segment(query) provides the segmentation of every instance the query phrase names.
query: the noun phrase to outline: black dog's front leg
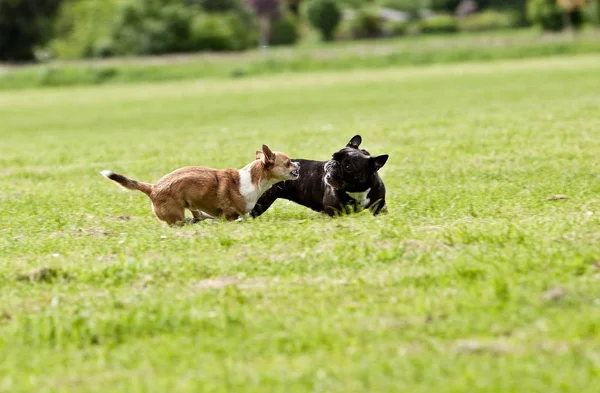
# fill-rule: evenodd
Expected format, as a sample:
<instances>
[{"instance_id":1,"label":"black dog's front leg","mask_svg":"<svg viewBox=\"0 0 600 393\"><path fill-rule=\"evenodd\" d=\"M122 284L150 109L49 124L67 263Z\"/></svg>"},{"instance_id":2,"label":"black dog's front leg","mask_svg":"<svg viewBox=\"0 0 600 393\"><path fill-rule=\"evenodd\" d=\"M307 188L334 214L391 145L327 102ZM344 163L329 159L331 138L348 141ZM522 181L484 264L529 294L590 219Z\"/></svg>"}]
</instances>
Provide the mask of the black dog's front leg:
<instances>
[{"instance_id":1,"label":"black dog's front leg","mask_svg":"<svg viewBox=\"0 0 600 393\"><path fill-rule=\"evenodd\" d=\"M387 207L385 198L386 194L386 190L383 182L379 181L373 188L369 194L368 197L371 202L367 207L371 212L375 216L387 213Z\"/></svg>"},{"instance_id":2,"label":"black dog's front leg","mask_svg":"<svg viewBox=\"0 0 600 393\"><path fill-rule=\"evenodd\" d=\"M384 198L379 200L372 204L369 208L374 216L376 216L380 214L387 214L387 206Z\"/></svg>"},{"instance_id":3,"label":"black dog's front leg","mask_svg":"<svg viewBox=\"0 0 600 393\"><path fill-rule=\"evenodd\" d=\"M325 191L323 199L323 212L332 217L336 216L340 214L341 200L336 194L334 190L329 189Z\"/></svg>"},{"instance_id":4,"label":"black dog's front leg","mask_svg":"<svg viewBox=\"0 0 600 393\"><path fill-rule=\"evenodd\" d=\"M281 189L277 184L268 190L260 197L252 211L250 212L250 216L254 218L258 217L261 215L280 197Z\"/></svg>"}]
</instances>

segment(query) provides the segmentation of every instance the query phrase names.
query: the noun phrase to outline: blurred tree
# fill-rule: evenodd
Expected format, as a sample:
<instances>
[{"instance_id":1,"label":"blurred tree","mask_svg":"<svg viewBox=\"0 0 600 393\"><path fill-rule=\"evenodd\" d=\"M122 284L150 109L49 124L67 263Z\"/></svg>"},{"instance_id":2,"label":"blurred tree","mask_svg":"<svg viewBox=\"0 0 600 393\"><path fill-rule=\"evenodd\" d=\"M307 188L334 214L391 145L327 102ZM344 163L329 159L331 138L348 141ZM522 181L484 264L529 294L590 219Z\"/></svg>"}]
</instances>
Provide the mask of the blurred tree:
<instances>
[{"instance_id":1,"label":"blurred tree","mask_svg":"<svg viewBox=\"0 0 600 393\"><path fill-rule=\"evenodd\" d=\"M261 17L272 18L276 17L280 15L281 9L279 0L247 0L248 3L257 15Z\"/></svg>"},{"instance_id":2,"label":"blurred tree","mask_svg":"<svg viewBox=\"0 0 600 393\"><path fill-rule=\"evenodd\" d=\"M578 29L582 26L583 22L583 10L586 4L586 0L557 0L557 4L563 12L563 24L565 29L569 30Z\"/></svg>"},{"instance_id":3,"label":"blurred tree","mask_svg":"<svg viewBox=\"0 0 600 393\"><path fill-rule=\"evenodd\" d=\"M516 13L518 17L518 24L523 26L528 24L527 11L527 0L477 0L477 5L480 10L490 9L499 11L504 12Z\"/></svg>"},{"instance_id":4,"label":"blurred tree","mask_svg":"<svg viewBox=\"0 0 600 393\"><path fill-rule=\"evenodd\" d=\"M291 13L287 13L286 15L273 21L269 34L269 43L274 46L277 45L292 45L296 43L300 37L298 22L296 17Z\"/></svg>"},{"instance_id":5,"label":"blurred tree","mask_svg":"<svg viewBox=\"0 0 600 393\"><path fill-rule=\"evenodd\" d=\"M324 41L333 41L335 31L342 18L342 14L335 0L312 0L308 6L308 17L309 21L315 28L319 30Z\"/></svg>"},{"instance_id":6,"label":"blurred tree","mask_svg":"<svg viewBox=\"0 0 600 393\"><path fill-rule=\"evenodd\" d=\"M336 3L339 7L343 9L346 8L360 8L377 5L380 2L377 0L340 0L336 1Z\"/></svg>"},{"instance_id":7,"label":"blurred tree","mask_svg":"<svg viewBox=\"0 0 600 393\"><path fill-rule=\"evenodd\" d=\"M418 16L419 12L425 5L425 0L381 0L381 4L384 8L388 8L397 10L409 13L412 16Z\"/></svg>"},{"instance_id":8,"label":"blurred tree","mask_svg":"<svg viewBox=\"0 0 600 393\"><path fill-rule=\"evenodd\" d=\"M38 45L42 45L51 39L52 19L60 6L61 0L0 0L0 61L27 61L34 60L34 51Z\"/></svg>"},{"instance_id":9,"label":"blurred tree","mask_svg":"<svg viewBox=\"0 0 600 393\"><path fill-rule=\"evenodd\" d=\"M583 24L583 11L586 1L584 0L528 0L527 14L529 19L532 23L541 26L544 30L557 31L564 29L572 30L580 28Z\"/></svg>"},{"instance_id":10,"label":"blurred tree","mask_svg":"<svg viewBox=\"0 0 600 393\"><path fill-rule=\"evenodd\" d=\"M158 54L190 51L189 41L191 24L193 15L182 2L166 0L139 0L134 2L128 2L120 11L112 25L112 40L114 44L113 50L115 54L123 55L130 54Z\"/></svg>"},{"instance_id":11,"label":"blurred tree","mask_svg":"<svg viewBox=\"0 0 600 393\"><path fill-rule=\"evenodd\" d=\"M287 7L290 12L296 16L298 16L300 12L300 6L302 2L302 0L285 0L286 4Z\"/></svg>"},{"instance_id":12,"label":"blurred tree","mask_svg":"<svg viewBox=\"0 0 600 393\"><path fill-rule=\"evenodd\" d=\"M527 17L531 23L538 26L547 31L560 31L563 27L562 11L558 6L555 0L528 0L527 7Z\"/></svg>"},{"instance_id":13,"label":"blurred tree","mask_svg":"<svg viewBox=\"0 0 600 393\"><path fill-rule=\"evenodd\" d=\"M235 10L239 8L241 4L239 0L187 0L186 2L191 5L198 5L204 10L208 12L219 12Z\"/></svg>"},{"instance_id":14,"label":"blurred tree","mask_svg":"<svg viewBox=\"0 0 600 393\"><path fill-rule=\"evenodd\" d=\"M63 0L59 10L54 19L53 37L49 45L53 57L64 58L99 57L111 56L111 29L122 4L122 0Z\"/></svg>"},{"instance_id":15,"label":"blurred tree","mask_svg":"<svg viewBox=\"0 0 600 393\"><path fill-rule=\"evenodd\" d=\"M260 36L260 46L264 47L268 46L269 40L271 22L275 18L279 17L281 14L281 5L279 0L245 0L257 16L259 22Z\"/></svg>"},{"instance_id":16,"label":"blurred tree","mask_svg":"<svg viewBox=\"0 0 600 393\"><path fill-rule=\"evenodd\" d=\"M429 0L429 8L433 10L433 11L437 11L447 13L454 13L456 9L460 2L460 0Z\"/></svg>"}]
</instances>

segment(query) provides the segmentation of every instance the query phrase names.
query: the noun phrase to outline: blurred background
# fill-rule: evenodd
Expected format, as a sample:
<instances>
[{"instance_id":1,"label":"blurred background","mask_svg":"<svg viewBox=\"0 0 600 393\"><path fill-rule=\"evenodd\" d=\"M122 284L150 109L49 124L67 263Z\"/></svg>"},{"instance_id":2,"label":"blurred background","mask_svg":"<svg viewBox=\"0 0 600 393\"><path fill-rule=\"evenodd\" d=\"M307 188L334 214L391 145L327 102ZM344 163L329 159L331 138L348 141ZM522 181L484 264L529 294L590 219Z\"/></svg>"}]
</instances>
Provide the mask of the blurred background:
<instances>
[{"instance_id":1,"label":"blurred background","mask_svg":"<svg viewBox=\"0 0 600 393\"><path fill-rule=\"evenodd\" d=\"M62 59L96 58L215 51L242 51L258 47L306 45L318 41L343 41L437 34L450 34L527 28L533 26L542 31L576 31L589 26L597 26L600 18L600 0L582 0L0 0L0 59L4 61L29 61L53 58Z\"/></svg>"},{"instance_id":2,"label":"blurred background","mask_svg":"<svg viewBox=\"0 0 600 393\"><path fill-rule=\"evenodd\" d=\"M0 0L0 63L0 88L38 85L98 84L114 80L161 80L220 75L234 77L267 72L390 66L409 64L415 65L453 61L524 57L599 51L600 0ZM178 63L176 67L161 67L148 61L137 68L118 67L103 59L133 59L144 56L162 60L161 65ZM35 75L7 71L10 65L25 63L54 63ZM58 67L59 64L75 65L82 58L86 65L100 64L104 67ZM204 60L187 66L183 65L198 59L199 52Z\"/></svg>"}]
</instances>

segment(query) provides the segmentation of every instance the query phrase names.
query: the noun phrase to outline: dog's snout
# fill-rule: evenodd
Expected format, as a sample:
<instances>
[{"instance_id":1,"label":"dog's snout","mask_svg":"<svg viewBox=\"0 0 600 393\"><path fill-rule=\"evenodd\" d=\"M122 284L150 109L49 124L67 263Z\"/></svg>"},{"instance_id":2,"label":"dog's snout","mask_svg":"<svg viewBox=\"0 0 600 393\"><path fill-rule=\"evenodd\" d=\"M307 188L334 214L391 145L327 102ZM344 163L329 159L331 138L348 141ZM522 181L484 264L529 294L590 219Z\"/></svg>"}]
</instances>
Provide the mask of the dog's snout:
<instances>
[{"instance_id":1,"label":"dog's snout","mask_svg":"<svg viewBox=\"0 0 600 393\"><path fill-rule=\"evenodd\" d=\"M300 165L297 163L293 163L293 168L290 172L290 175L296 179L300 178L299 177L299 171Z\"/></svg>"}]
</instances>

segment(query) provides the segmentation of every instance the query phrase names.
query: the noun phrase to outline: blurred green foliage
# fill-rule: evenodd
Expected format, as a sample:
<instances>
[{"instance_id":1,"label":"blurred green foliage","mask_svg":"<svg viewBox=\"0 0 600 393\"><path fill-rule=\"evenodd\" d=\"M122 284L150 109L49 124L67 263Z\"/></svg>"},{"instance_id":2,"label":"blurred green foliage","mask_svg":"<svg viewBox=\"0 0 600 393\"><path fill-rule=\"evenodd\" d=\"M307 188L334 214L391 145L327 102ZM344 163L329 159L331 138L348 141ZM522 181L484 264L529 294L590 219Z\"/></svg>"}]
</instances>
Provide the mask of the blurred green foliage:
<instances>
[{"instance_id":1,"label":"blurred green foliage","mask_svg":"<svg viewBox=\"0 0 600 393\"><path fill-rule=\"evenodd\" d=\"M312 25L320 32L321 36L324 41L330 41L334 39L335 31L342 19L342 14L339 6L335 0L311 0L307 8L307 13L308 19Z\"/></svg>"},{"instance_id":2,"label":"blurred green foliage","mask_svg":"<svg viewBox=\"0 0 600 393\"><path fill-rule=\"evenodd\" d=\"M475 0L467 7L459 0L268 0L259 4L263 7L269 6L268 24L258 22L256 3L251 8L248 0L0 0L0 61L27 61L45 57L66 59L148 55L209 51L241 51L258 46L259 39L270 45L292 45L298 42L310 25L326 41L337 39L368 39L418 34L446 34L460 31L475 32L522 27L528 24L539 26L543 30L557 31L570 27L577 29L585 23L600 25L600 8L597 0L588 0L585 7L567 11L560 8L554 0Z\"/></svg>"},{"instance_id":3,"label":"blurred green foliage","mask_svg":"<svg viewBox=\"0 0 600 393\"><path fill-rule=\"evenodd\" d=\"M36 46L37 47L49 40L53 17L58 9L60 5L61 0L0 0L0 61L26 61L34 59Z\"/></svg>"},{"instance_id":4,"label":"blurred green foliage","mask_svg":"<svg viewBox=\"0 0 600 393\"><path fill-rule=\"evenodd\" d=\"M512 28L520 26L520 16L515 12L502 12L494 10L487 10L482 12L468 15L458 19L458 24L461 31L477 32Z\"/></svg>"},{"instance_id":5,"label":"blurred green foliage","mask_svg":"<svg viewBox=\"0 0 600 393\"><path fill-rule=\"evenodd\" d=\"M429 18L425 19L421 21L418 26L421 33L428 34L441 34L456 33L458 30L458 24L455 18L450 15L446 14L440 14Z\"/></svg>"}]
</instances>

